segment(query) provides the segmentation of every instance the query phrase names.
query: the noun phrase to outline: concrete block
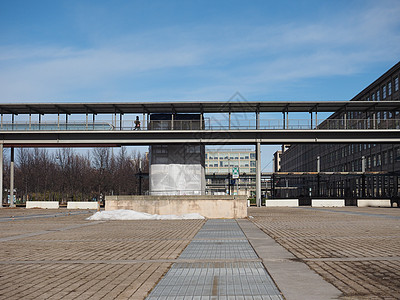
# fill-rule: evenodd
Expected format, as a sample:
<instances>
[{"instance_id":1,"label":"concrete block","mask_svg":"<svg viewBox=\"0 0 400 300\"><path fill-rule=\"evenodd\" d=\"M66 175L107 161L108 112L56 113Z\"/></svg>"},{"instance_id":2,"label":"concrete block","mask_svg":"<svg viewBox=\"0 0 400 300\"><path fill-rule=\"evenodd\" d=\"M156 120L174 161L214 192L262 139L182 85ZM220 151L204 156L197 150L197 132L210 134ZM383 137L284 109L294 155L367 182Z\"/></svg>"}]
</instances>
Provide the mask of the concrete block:
<instances>
[{"instance_id":1,"label":"concrete block","mask_svg":"<svg viewBox=\"0 0 400 300\"><path fill-rule=\"evenodd\" d=\"M312 199L312 207L344 207L345 205L345 200L343 199Z\"/></svg>"},{"instance_id":2,"label":"concrete block","mask_svg":"<svg viewBox=\"0 0 400 300\"><path fill-rule=\"evenodd\" d=\"M267 198L265 207L295 207L299 206L299 200L297 199L274 199L272 200L268 199Z\"/></svg>"},{"instance_id":3,"label":"concrete block","mask_svg":"<svg viewBox=\"0 0 400 300\"><path fill-rule=\"evenodd\" d=\"M67 209L91 209L98 210L99 208L99 203L97 202L82 202L68 201L67 204Z\"/></svg>"},{"instance_id":4,"label":"concrete block","mask_svg":"<svg viewBox=\"0 0 400 300\"><path fill-rule=\"evenodd\" d=\"M59 202L57 201L26 201L26 208L33 208L52 209L58 209L59 207Z\"/></svg>"},{"instance_id":5,"label":"concrete block","mask_svg":"<svg viewBox=\"0 0 400 300\"><path fill-rule=\"evenodd\" d=\"M391 207L391 203L390 199L358 199L357 202L357 206L360 207Z\"/></svg>"},{"instance_id":6,"label":"concrete block","mask_svg":"<svg viewBox=\"0 0 400 300\"><path fill-rule=\"evenodd\" d=\"M224 218L228 219L237 218L243 218L247 217L247 196L228 196L202 195L196 196L192 195L184 196L118 196L106 196L105 203L105 210L127 209L151 214L166 215L180 215L192 213L198 213L204 217L213 219Z\"/></svg>"}]
</instances>

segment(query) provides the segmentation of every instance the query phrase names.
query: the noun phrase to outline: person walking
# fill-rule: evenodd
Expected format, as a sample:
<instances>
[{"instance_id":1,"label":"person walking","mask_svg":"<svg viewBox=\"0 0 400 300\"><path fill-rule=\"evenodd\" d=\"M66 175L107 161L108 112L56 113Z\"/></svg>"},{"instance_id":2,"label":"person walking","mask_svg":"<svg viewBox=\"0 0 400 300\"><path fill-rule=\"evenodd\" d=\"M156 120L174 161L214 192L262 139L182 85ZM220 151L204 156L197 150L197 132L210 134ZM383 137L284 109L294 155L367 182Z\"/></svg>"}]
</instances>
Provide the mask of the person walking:
<instances>
[{"instance_id":1,"label":"person walking","mask_svg":"<svg viewBox=\"0 0 400 300\"><path fill-rule=\"evenodd\" d=\"M134 121L135 127L134 129L136 130L140 130L140 123L139 116L136 116L136 120Z\"/></svg>"}]
</instances>

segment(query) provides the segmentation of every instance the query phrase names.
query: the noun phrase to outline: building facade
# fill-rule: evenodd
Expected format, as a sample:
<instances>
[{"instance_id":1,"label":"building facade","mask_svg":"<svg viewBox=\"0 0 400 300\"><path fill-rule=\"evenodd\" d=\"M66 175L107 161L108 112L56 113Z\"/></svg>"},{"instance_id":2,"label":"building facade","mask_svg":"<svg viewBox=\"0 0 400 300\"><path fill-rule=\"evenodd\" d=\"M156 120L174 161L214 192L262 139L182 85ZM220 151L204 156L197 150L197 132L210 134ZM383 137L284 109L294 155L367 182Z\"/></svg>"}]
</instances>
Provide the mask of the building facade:
<instances>
[{"instance_id":1,"label":"building facade","mask_svg":"<svg viewBox=\"0 0 400 300\"><path fill-rule=\"evenodd\" d=\"M320 145L312 144L293 144L282 155L281 170L285 172L316 172L318 158L321 172L358 172L365 171L383 173L378 175L342 176L331 176L319 180L316 188L316 180L307 180L299 178L291 181L292 186L297 186L299 195L342 197L369 197L373 198L396 197L400 195L400 184L399 180L400 166L400 144L324 144ZM368 128L373 129L400 128L400 109L393 111L375 111L371 109L358 112L349 112L343 111L332 115L318 126L322 128L329 122L333 120L338 120L341 126L347 126L344 128ZM400 76L400 61L389 70L352 99L350 101L396 101L400 100L399 80Z\"/></svg>"},{"instance_id":2,"label":"building facade","mask_svg":"<svg viewBox=\"0 0 400 300\"><path fill-rule=\"evenodd\" d=\"M250 198L255 191L256 154L254 150L246 149L207 149L205 156L206 184L206 194L233 194L246 195ZM233 173L234 169L238 170L239 178L235 179Z\"/></svg>"}]
</instances>

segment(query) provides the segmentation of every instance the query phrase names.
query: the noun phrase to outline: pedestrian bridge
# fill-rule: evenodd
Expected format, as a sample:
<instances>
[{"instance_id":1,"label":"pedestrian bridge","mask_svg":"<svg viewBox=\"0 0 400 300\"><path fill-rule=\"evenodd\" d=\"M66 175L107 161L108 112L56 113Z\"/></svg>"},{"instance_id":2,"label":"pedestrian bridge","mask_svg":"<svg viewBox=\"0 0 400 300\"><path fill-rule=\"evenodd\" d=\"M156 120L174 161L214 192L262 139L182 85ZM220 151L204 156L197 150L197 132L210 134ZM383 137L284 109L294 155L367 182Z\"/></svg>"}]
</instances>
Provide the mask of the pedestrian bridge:
<instances>
[{"instance_id":1,"label":"pedestrian bridge","mask_svg":"<svg viewBox=\"0 0 400 300\"><path fill-rule=\"evenodd\" d=\"M367 101L305 101L219 102L205 101L200 102L103 103L27 104L0 104L1 121L0 132L4 147L42 147L100 146L143 145L177 143L225 144L247 144L318 143L400 143L400 101L383 101L375 102ZM135 127L135 117L140 117L140 129ZM163 115L168 117L154 120L153 115ZM320 113L331 114L329 118L320 118ZM178 116L196 116L187 119Z\"/></svg>"}]
</instances>

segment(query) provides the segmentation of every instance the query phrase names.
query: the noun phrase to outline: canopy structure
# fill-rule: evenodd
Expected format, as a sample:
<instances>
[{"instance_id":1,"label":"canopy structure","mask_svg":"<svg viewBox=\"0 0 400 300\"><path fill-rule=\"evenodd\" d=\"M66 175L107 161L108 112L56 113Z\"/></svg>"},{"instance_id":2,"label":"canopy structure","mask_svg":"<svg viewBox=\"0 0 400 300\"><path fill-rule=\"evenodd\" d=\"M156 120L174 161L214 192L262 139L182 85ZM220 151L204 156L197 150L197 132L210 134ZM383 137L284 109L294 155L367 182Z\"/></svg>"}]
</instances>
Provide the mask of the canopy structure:
<instances>
[{"instance_id":1,"label":"canopy structure","mask_svg":"<svg viewBox=\"0 0 400 300\"><path fill-rule=\"evenodd\" d=\"M93 102L83 103L20 103L0 104L0 113L3 114L76 114L111 114L116 113L123 114L134 113L138 114L145 113L229 113L244 112L248 113L273 112L322 112L357 111L366 111L370 110L379 111L395 111L400 109L400 101L378 101L374 102L368 101L193 101L171 102L163 101L161 102L109 102L97 103Z\"/></svg>"}]
</instances>

